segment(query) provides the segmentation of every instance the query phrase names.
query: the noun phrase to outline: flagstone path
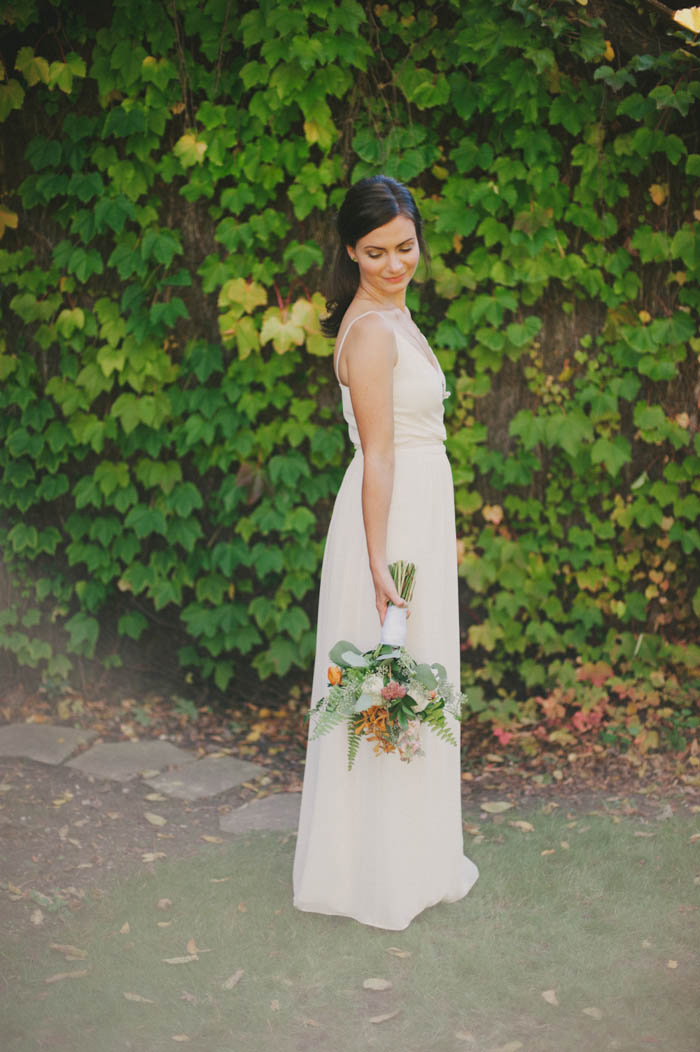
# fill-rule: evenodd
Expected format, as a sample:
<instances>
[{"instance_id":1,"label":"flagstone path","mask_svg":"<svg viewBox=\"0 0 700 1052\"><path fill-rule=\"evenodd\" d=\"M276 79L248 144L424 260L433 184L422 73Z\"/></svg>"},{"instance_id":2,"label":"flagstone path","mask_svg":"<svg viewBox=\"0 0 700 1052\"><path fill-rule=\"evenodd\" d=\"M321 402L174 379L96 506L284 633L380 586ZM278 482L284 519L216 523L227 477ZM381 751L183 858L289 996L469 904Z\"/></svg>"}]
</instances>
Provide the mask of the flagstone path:
<instances>
[{"instance_id":1,"label":"flagstone path","mask_svg":"<svg viewBox=\"0 0 700 1052\"><path fill-rule=\"evenodd\" d=\"M161 740L89 744L95 736L94 732L47 724L19 723L0 727L0 756L32 760L55 766L62 765L99 780L127 783L140 778L149 786L168 797L189 802L215 797L267 773L265 767L225 755L213 755L199 758L193 753ZM252 830L292 830L297 828L301 793L276 793L243 805L222 816L219 823L222 833L240 833Z\"/></svg>"}]
</instances>

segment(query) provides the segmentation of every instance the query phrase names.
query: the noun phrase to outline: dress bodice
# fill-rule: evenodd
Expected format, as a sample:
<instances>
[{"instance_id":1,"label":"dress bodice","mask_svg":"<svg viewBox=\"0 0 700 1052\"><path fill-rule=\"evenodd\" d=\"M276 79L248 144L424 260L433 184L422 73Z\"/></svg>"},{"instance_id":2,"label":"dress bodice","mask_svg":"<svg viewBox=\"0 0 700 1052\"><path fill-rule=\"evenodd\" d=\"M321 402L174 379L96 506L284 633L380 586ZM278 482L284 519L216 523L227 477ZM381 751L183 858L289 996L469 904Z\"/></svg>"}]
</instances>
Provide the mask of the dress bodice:
<instances>
[{"instance_id":1,"label":"dress bodice","mask_svg":"<svg viewBox=\"0 0 700 1052\"><path fill-rule=\"evenodd\" d=\"M375 310L358 315L348 326L341 340L336 361L336 370L345 340L353 324L369 314L381 314L389 323L393 333L397 355L393 379L394 444L398 447L420 446L445 442L446 436L443 402L447 395L444 375L436 361L432 365L418 344L393 316L396 312ZM342 395L343 414L348 426L349 436L357 450L361 445L349 389L340 379L336 372Z\"/></svg>"}]
</instances>

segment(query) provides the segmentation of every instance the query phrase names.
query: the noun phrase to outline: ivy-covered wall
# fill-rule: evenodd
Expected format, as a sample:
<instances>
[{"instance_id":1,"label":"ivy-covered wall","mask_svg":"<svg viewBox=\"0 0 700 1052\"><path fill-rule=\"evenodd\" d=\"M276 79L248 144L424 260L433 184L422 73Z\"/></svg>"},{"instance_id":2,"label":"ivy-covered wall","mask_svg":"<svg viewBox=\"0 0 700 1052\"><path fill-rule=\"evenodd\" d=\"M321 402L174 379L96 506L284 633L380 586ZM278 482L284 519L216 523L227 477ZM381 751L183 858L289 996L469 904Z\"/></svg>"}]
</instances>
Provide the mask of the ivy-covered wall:
<instances>
[{"instance_id":1,"label":"ivy-covered wall","mask_svg":"<svg viewBox=\"0 0 700 1052\"><path fill-rule=\"evenodd\" d=\"M37 0L10 10L0 31L1 295L0 543L14 582L10 604L0 614L0 645L47 676L69 676L72 656L99 653L101 626L112 616L122 637L143 638L153 620L173 626L173 660L223 690L235 689L237 669L252 664L262 677L308 667L313 655L316 583L329 511L348 453L326 341L319 331L323 256L332 214L350 181L381 170L411 184L425 217L433 264L408 301L449 376L448 431L456 486L466 683L474 708L502 723L552 696L591 709L604 682L625 691L650 673L657 705L698 674L700 439L699 67L694 38L641 1L409 0L391 4L337 0L116 0L111 6Z\"/></svg>"}]
</instances>

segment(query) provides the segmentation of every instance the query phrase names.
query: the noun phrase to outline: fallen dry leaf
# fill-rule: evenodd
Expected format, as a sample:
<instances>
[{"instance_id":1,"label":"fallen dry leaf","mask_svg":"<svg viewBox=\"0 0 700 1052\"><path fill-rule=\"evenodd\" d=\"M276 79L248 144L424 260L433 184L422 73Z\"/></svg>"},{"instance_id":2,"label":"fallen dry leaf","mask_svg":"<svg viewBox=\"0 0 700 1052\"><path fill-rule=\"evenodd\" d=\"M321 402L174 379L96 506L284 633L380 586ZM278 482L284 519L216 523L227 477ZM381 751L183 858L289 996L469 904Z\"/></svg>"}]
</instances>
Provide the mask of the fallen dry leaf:
<instances>
[{"instance_id":1,"label":"fallen dry leaf","mask_svg":"<svg viewBox=\"0 0 700 1052\"><path fill-rule=\"evenodd\" d=\"M168 898L162 898L157 901L157 908L161 910L166 910L172 906L172 901Z\"/></svg>"},{"instance_id":2,"label":"fallen dry leaf","mask_svg":"<svg viewBox=\"0 0 700 1052\"><path fill-rule=\"evenodd\" d=\"M387 953L393 956L400 958L406 958L412 956L412 951L410 951L396 947L390 947L386 949Z\"/></svg>"},{"instance_id":3,"label":"fallen dry leaf","mask_svg":"<svg viewBox=\"0 0 700 1052\"><path fill-rule=\"evenodd\" d=\"M510 1042L509 1042L495 1050L495 1052L516 1052L523 1048L522 1042L515 1040Z\"/></svg>"},{"instance_id":4,"label":"fallen dry leaf","mask_svg":"<svg viewBox=\"0 0 700 1052\"><path fill-rule=\"evenodd\" d=\"M654 832L640 831L634 831L633 835L637 837L648 838L654 837L656 835Z\"/></svg>"},{"instance_id":5,"label":"fallen dry leaf","mask_svg":"<svg viewBox=\"0 0 700 1052\"><path fill-rule=\"evenodd\" d=\"M71 978L78 978L86 976L88 973L87 969L58 973L45 979L45 983L51 983Z\"/></svg>"},{"instance_id":6,"label":"fallen dry leaf","mask_svg":"<svg viewBox=\"0 0 700 1052\"><path fill-rule=\"evenodd\" d=\"M211 949L201 949L197 947L195 940L192 937L187 943L186 948L189 954L198 954L212 952Z\"/></svg>"},{"instance_id":7,"label":"fallen dry leaf","mask_svg":"<svg viewBox=\"0 0 700 1052\"><path fill-rule=\"evenodd\" d=\"M159 859L167 857L165 852L156 851L158 852L147 852L142 854L142 861L146 863L151 863Z\"/></svg>"},{"instance_id":8,"label":"fallen dry leaf","mask_svg":"<svg viewBox=\"0 0 700 1052\"><path fill-rule=\"evenodd\" d=\"M146 998L141 995L137 993L131 992L124 992L123 997L129 1001L134 1002L154 1004L156 1002L150 999Z\"/></svg>"},{"instance_id":9,"label":"fallen dry leaf","mask_svg":"<svg viewBox=\"0 0 700 1052\"><path fill-rule=\"evenodd\" d=\"M678 961L676 960L668 960L667 963L667 967L671 969L676 969L678 966Z\"/></svg>"},{"instance_id":10,"label":"fallen dry leaf","mask_svg":"<svg viewBox=\"0 0 700 1052\"><path fill-rule=\"evenodd\" d=\"M187 955L164 959L162 959L163 963L173 964L172 965L187 963L200 960L197 954L189 954Z\"/></svg>"},{"instance_id":11,"label":"fallen dry leaf","mask_svg":"<svg viewBox=\"0 0 700 1052\"><path fill-rule=\"evenodd\" d=\"M562 849L566 850L570 849L570 844L566 841L562 841L561 840L560 845Z\"/></svg>"},{"instance_id":12,"label":"fallen dry leaf","mask_svg":"<svg viewBox=\"0 0 700 1052\"><path fill-rule=\"evenodd\" d=\"M231 875L226 877L218 878L210 878L210 882L213 883L217 883L230 881L232 879Z\"/></svg>"},{"instance_id":13,"label":"fallen dry leaf","mask_svg":"<svg viewBox=\"0 0 700 1052\"><path fill-rule=\"evenodd\" d=\"M217 836L204 834L199 838L206 842L219 844L220 843L224 843L224 838Z\"/></svg>"},{"instance_id":14,"label":"fallen dry leaf","mask_svg":"<svg viewBox=\"0 0 700 1052\"><path fill-rule=\"evenodd\" d=\"M380 1015L374 1016L369 1018L369 1022L375 1024L379 1024L394 1018L399 1015L400 1009L397 1009L392 1012L386 1013Z\"/></svg>"},{"instance_id":15,"label":"fallen dry leaf","mask_svg":"<svg viewBox=\"0 0 700 1052\"><path fill-rule=\"evenodd\" d=\"M248 910L247 905L243 902L242 902L238 904L237 909L238 911L243 913L248 912Z\"/></svg>"},{"instance_id":16,"label":"fallen dry leaf","mask_svg":"<svg viewBox=\"0 0 700 1052\"><path fill-rule=\"evenodd\" d=\"M32 912L30 916L31 923L37 926L41 925L44 921L44 916L43 911L39 908L35 908ZM21 896L17 896L18 899ZM14 896L10 896L11 898Z\"/></svg>"},{"instance_id":17,"label":"fallen dry leaf","mask_svg":"<svg viewBox=\"0 0 700 1052\"><path fill-rule=\"evenodd\" d=\"M280 1005L279 1000L276 999L272 999L270 1003L270 1009L273 1011L279 1011L280 1009Z\"/></svg>"},{"instance_id":18,"label":"fallen dry leaf","mask_svg":"<svg viewBox=\"0 0 700 1052\"><path fill-rule=\"evenodd\" d=\"M519 829L523 832L534 832L534 826L529 822L522 820L510 820L508 824L511 826Z\"/></svg>"},{"instance_id":19,"label":"fallen dry leaf","mask_svg":"<svg viewBox=\"0 0 700 1052\"><path fill-rule=\"evenodd\" d=\"M156 792L146 794L145 799L151 802L158 802L166 800L168 798L163 794Z\"/></svg>"},{"instance_id":20,"label":"fallen dry leaf","mask_svg":"<svg viewBox=\"0 0 700 1052\"><path fill-rule=\"evenodd\" d=\"M130 926L128 921L126 921L119 930L120 934L128 934L130 931Z\"/></svg>"},{"instance_id":21,"label":"fallen dry leaf","mask_svg":"<svg viewBox=\"0 0 700 1052\"><path fill-rule=\"evenodd\" d=\"M65 955L67 959L78 960L87 958L88 952L68 944L59 944L51 943L50 948Z\"/></svg>"},{"instance_id":22,"label":"fallen dry leaf","mask_svg":"<svg viewBox=\"0 0 700 1052\"><path fill-rule=\"evenodd\" d=\"M460 1030L460 1031L455 1032L455 1038L460 1041L470 1042L474 1042L475 1039L473 1034L471 1032L465 1031Z\"/></svg>"},{"instance_id":23,"label":"fallen dry leaf","mask_svg":"<svg viewBox=\"0 0 700 1052\"><path fill-rule=\"evenodd\" d=\"M473 836L478 835L481 831L479 825L470 824L463 821L463 827L466 832Z\"/></svg>"},{"instance_id":24,"label":"fallen dry leaf","mask_svg":"<svg viewBox=\"0 0 700 1052\"><path fill-rule=\"evenodd\" d=\"M150 824L159 827L164 825L167 823L167 819L160 815L156 813L150 812L145 812L144 817Z\"/></svg>"},{"instance_id":25,"label":"fallen dry leaf","mask_svg":"<svg viewBox=\"0 0 700 1052\"><path fill-rule=\"evenodd\" d=\"M552 854L556 853L556 849L545 849L540 852L541 856L551 855Z\"/></svg>"},{"instance_id":26,"label":"fallen dry leaf","mask_svg":"<svg viewBox=\"0 0 700 1052\"><path fill-rule=\"evenodd\" d=\"M393 984L389 980L382 978L376 978L372 977L364 980L362 985L364 989L375 991L384 991L392 988Z\"/></svg>"},{"instance_id":27,"label":"fallen dry leaf","mask_svg":"<svg viewBox=\"0 0 700 1052\"><path fill-rule=\"evenodd\" d=\"M233 989L237 985L244 974L244 969L240 968L222 983L222 989L229 990Z\"/></svg>"},{"instance_id":28,"label":"fallen dry leaf","mask_svg":"<svg viewBox=\"0 0 700 1052\"><path fill-rule=\"evenodd\" d=\"M319 1027L322 1025L317 1021L308 1017L303 1017L302 1021L304 1025L312 1027Z\"/></svg>"},{"instance_id":29,"label":"fallen dry leaf","mask_svg":"<svg viewBox=\"0 0 700 1052\"><path fill-rule=\"evenodd\" d=\"M593 1018L598 1020L602 1019L603 1015L602 1011L598 1008L594 1006L590 1006L582 1009L582 1012Z\"/></svg>"},{"instance_id":30,"label":"fallen dry leaf","mask_svg":"<svg viewBox=\"0 0 700 1052\"><path fill-rule=\"evenodd\" d=\"M183 1033L184 1034L180 1034L172 1035L171 1040L178 1042L186 1042L190 1040L189 1036Z\"/></svg>"},{"instance_id":31,"label":"fallen dry leaf","mask_svg":"<svg viewBox=\"0 0 700 1052\"><path fill-rule=\"evenodd\" d=\"M490 814L499 814L513 807L512 803L505 801L490 801L492 802L487 802L480 805L481 810Z\"/></svg>"},{"instance_id":32,"label":"fallen dry leaf","mask_svg":"<svg viewBox=\"0 0 700 1052\"><path fill-rule=\"evenodd\" d=\"M556 993L554 989L550 989L548 990L542 991L541 995L544 1000L549 1004L555 1006L559 1005L558 999Z\"/></svg>"}]
</instances>

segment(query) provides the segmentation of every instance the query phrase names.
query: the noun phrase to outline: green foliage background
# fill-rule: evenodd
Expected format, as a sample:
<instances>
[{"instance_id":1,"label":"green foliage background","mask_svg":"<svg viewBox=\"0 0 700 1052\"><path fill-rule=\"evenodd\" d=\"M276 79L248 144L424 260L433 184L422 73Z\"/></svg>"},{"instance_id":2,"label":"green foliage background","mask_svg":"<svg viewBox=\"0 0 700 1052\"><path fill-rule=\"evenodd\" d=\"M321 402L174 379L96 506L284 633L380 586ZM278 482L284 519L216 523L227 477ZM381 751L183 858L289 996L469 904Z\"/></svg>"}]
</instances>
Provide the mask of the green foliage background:
<instances>
[{"instance_id":1,"label":"green foliage background","mask_svg":"<svg viewBox=\"0 0 700 1052\"><path fill-rule=\"evenodd\" d=\"M180 665L225 691L251 663L262 678L309 666L313 653L316 586L329 511L348 453L326 341L320 336L322 262L331 213L351 180L381 170L411 184L421 204L434 263L409 302L449 376L448 431L455 478L466 651L465 679L474 708L497 722L526 715L533 696L567 688L583 707L594 704L606 675L630 687L651 674L657 703L698 672L700 443L698 435L700 264L697 212L699 67L693 38L640 3L413 0L391 5L327 0L117 0L111 6L40 2L6 9L0 44L2 342L0 346L0 542L14 583L10 602L0 615L0 645L48 677L69 676L72 656L96 654L107 624L138 641L155 621L171 626ZM102 659L119 663L119 645Z\"/></svg>"}]
</instances>

